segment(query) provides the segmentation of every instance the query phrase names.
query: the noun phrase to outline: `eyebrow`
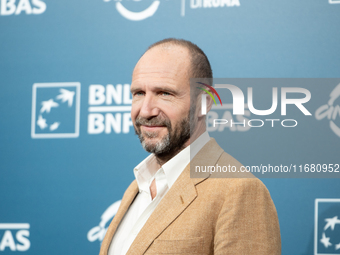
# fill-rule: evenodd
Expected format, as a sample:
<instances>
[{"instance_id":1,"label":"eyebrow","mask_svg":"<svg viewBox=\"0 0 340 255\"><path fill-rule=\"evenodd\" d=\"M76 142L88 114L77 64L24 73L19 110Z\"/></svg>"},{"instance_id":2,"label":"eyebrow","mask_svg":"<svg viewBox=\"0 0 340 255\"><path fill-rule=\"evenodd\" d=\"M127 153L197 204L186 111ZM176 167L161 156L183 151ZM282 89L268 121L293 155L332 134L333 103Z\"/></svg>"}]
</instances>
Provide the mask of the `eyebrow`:
<instances>
[{"instance_id":1,"label":"eyebrow","mask_svg":"<svg viewBox=\"0 0 340 255\"><path fill-rule=\"evenodd\" d=\"M178 94L178 91L175 90L171 88L159 86L157 86L153 88L153 90L158 91L164 91L169 92L174 94ZM137 91L142 90L138 87L136 88L130 89L130 90L132 94Z\"/></svg>"},{"instance_id":2,"label":"eyebrow","mask_svg":"<svg viewBox=\"0 0 340 255\"><path fill-rule=\"evenodd\" d=\"M132 94L136 91L140 90L140 88L132 88L134 89L130 88L130 91Z\"/></svg>"}]
</instances>

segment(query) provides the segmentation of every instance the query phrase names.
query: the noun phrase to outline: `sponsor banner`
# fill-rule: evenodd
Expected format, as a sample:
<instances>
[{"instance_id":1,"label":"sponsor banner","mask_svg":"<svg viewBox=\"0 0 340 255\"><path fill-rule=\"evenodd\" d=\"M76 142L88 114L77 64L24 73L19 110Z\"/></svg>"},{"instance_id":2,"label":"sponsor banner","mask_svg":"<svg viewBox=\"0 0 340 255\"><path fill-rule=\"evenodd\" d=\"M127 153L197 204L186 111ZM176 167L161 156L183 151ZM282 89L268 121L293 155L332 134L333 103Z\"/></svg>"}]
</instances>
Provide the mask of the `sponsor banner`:
<instances>
[{"instance_id":1,"label":"sponsor banner","mask_svg":"<svg viewBox=\"0 0 340 255\"><path fill-rule=\"evenodd\" d=\"M31 134L32 138L75 138L79 136L80 105L80 83L76 82L72 83L37 83L33 85L32 100L32 123Z\"/></svg>"},{"instance_id":2,"label":"sponsor banner","mask_svg":"<svg viewBox=\"0 0 340 255\"><path fill-rule=\"evenodd\" d=\"M142 1L134 0L135 1L122 0L116 1L118 0L104 0L104 2L114 4L116 11L123 17L128 20L133 21L141 21L151 17L156 13L160 6L161 2L160 0L146 0ZM163 0L163 4L164 6L164 2Z\"/></svg>"},{"instance_id":3,"label":"sponsor banner","mask_svg":"<svg viewBox=\"0 0 340 255\"><path fill-rule=\"evenodd\" d=\"M153 0L103 0L104 3L108 5L110 4L116 11L120 15L127 20L132 21L143 21L156 16L159 11L166 11L170 5L174 6L174 5L178 6L180 16L185 17L187 12L196 10L203 9L214 11L214 9L224 9L232 7L241 7L241 0L185 0L175 1Z\"/></svg>"},{"instance_id":4,"label":"sponsor banner","mask_svg":"<svg viewBox=\"0 0 340 255\"><path fill-rule=\"evenodd\" d=\"M100 246L104 238L107 231L109 225L116 214L120 205L121 201L120 199L109 206L104 212L101 217L101 220L98 226L96 226L89 230L87 234L87 238L89 242L92 242L99 241Z\"/></svg>"},{"instance_id":5,"label":"sponsor banner","mask_svg":"<svg viewBox=\"0 0 340 255\"><path fill-rule=\"evenodd\" d=\"M130 113L132 100L130 90L130 84L118 84L114 85L110 84L106 85L94 84L89 86L88 115L88 134L109 134L112 132L118 134L128 134L132 126L131 115Z\"/></svg>"},{"instance_id":6,"label":"sponsor banner","mask_svg":"<svg viewBox=\"0 0 340 255\"><path fill-rule=\"evenodd\" d=\"M203 9L207 11L213 11L217 9L224 9L232 7L236 7L236 8L241 6L241 0L180 0L182 1L181 6L181 16L185 16L186 14L186 10L190 12L198 10Z\"/></svg>"},{"instance_id":7,"label":"sponsor banner","mask_svg":"<svg viewBox=\"0 0 340 255\"><path fill-rule=\"evenodd\" d=\"M132 100L130 93L130 84L118 84L114 85L110 84L105 85L93 84L88 86L88 100L84 100L81 107L81 84L78 82L63 82L59 83L36 83L33 85L32 98L31 131L31 137L43 139L56 138L78 138L80 134L80 109L84 107L88 113L87 134L91 135L106 134L129 134L132 126L131 115L130 113Z\"/></svg>"},{"instance_id":8,"label":"sponsor banner","mask_svg":"<svg viewBox=\"0 0 340 255\"><path fill-rule=\"evenodd\" d=\"M15 251L23 252L27 251L30 249L31 243L29 239L30 235L30 224L28 223L0 223L0 253L3 252L17 252Z\"/></svg>"},{"instance_id":9,"label":"sponsor banner","mask_svg":"<svg viewBox=\"0 0 340 255\"><path fill-rule=\"evenodd\" d=\"M0 16L21 15L32 15L30 14L36 15L43 14L46 10L47 6L45 2L46 1L38 0L18 0L20 1L12 0L0 0Z\"/></svg>"},{"instance_id":10,"label":"sponsor banner","mask_svg":"<svg viewBox=\"0 0 340 255\"><path fill-rule=\"evenodd\" d=\"M333 199L319 198L315 200L315 205L314 242L314 255L327 255L340 254L340 199Z\"/></svg>"}]
</instances>

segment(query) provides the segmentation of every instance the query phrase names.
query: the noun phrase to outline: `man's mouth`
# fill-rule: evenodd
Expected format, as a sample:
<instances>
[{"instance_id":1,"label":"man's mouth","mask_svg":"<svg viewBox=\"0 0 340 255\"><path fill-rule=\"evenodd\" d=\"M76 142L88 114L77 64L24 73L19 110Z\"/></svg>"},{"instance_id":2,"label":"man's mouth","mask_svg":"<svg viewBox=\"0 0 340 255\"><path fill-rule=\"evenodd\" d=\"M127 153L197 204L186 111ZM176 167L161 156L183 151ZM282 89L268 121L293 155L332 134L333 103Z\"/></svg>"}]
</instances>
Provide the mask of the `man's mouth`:
<instances>
[{"instance_id":1,"label":"man's mouth","mask_svg":"<svg viewBox=\"0 0 340 255\"><path fill-rule=\"evenodd\" d=\"M166 126L160 125L142 125L140 126L144 129L142 130L149 131L157 131L163 128L166 128Z\"/></svg>"}]
</instances>

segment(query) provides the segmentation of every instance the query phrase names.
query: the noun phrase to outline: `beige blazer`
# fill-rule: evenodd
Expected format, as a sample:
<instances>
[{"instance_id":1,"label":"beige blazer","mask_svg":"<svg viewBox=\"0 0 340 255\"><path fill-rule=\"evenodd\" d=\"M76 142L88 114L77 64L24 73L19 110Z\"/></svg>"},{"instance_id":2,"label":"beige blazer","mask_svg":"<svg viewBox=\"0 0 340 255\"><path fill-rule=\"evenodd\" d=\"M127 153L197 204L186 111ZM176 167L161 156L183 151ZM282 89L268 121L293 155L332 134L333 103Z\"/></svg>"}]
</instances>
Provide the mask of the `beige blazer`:
<instances>
[{"instance_id":1,"label":"beige blazer","mask_svg":"<svg viewBox=\"0 0 340 255\"><path fill-rule=\"evenodd\" d=\"M256 178L214 178L208 175L204 178L194 179L190 177L190 169L188 165L155 209L135 239L127 253L131 255L148 254L203 254L272 255L281 254L281 244L279 224L276 210L268 191L262 182ZM199 151L190 164L212 166L216 164L241 166L241 164L221 149L213 138ZM121 204L117 213L110 225L101 246L100 255L107 255L110 244L116 229L138 192L137 181L133 181L124 194Z\"/></svg>"}]
</instances>

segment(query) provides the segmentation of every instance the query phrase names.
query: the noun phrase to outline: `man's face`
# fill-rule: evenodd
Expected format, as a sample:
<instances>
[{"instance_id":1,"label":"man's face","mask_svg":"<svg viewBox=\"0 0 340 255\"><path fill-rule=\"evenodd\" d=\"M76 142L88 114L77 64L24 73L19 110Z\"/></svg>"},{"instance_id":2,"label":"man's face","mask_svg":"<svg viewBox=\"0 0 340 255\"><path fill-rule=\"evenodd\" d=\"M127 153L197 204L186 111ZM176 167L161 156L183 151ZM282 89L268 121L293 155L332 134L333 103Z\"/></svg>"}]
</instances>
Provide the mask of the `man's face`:
<instances>
[{"instance_id":1,"label":"man's face","mask_svg":"<svg viewBox=\"0 0 340 255\"><path fill-rule=\"evenodd\" d=\"M177 46L170 46L167 49L157 46L144 54L135 67L132 78L131 91L133 97L131 115L135 130L141 141L144 149L157 155L166 155L181 149L190 136L189 110L190 108L190 93L189 76L190 58L187 49Z\"/></svg>"}]
</instances>

